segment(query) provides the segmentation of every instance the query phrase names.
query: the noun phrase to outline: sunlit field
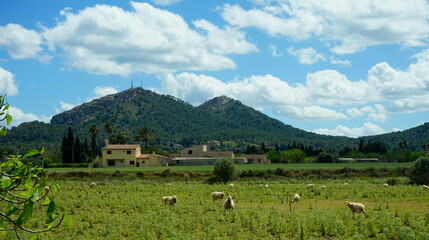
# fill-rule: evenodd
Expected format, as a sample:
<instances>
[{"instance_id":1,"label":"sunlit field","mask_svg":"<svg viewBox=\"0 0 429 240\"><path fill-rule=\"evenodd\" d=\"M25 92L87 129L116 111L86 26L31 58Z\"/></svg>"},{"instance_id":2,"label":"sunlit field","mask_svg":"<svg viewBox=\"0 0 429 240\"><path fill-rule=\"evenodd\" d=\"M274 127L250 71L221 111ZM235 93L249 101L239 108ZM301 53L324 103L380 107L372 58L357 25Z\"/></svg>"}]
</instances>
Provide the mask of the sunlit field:
<instances>
[{"instance_id":1,"label":"sunlit field","mask_svg":"<svg viewBox=\"0 0 429 240\"><path fill-rule=\"evenodd\" d=\"M52 194L61 212L72 215L73 221L70 229L66 230L63 226L51 232L41 234L41 239L370 239L429 239L429 192L420 186L405 184L408 179L399 179L397 185L384 187L386 180L381 178L322 180L315 181L303 180L241 180L234 182L234 186L205 184L198 180L190 181L176 181L172 179L127 179L119 177L96 181L97 185L94 189L89 187L90 179L72 180L51 179L51 183L60 184L60 191ZM222 202L213 202L210 195L214 191L225 191L227 196L233 196L237 207L232 211L224 211ZM344 205L344 201L362 202L366 207L369 218L357 213L354 220L350 210ZM175 206L164 205L161 200L162 196L178 195L178 202ZM42 227L43 223L36 220L39 213L35 214L29 225L34 228ZM299 203L288 204L294 193L302 195ZM3 234L1 239L14 239L14 235L10 233ZM33 234L22 233L22 239L29 239ZM315 189L306 189L308 183L315 183ZM326 185L326 189L321 189L321 185Z\"/></svg>"},{"instance_id":2,"label":"sunlit field","mask_svg":"<svg viewBox=\"0 0 429 240\"><path fill-rule=\"evenodd\" d=\"M322 163L314 163L310 164L238 164L235 166L239 169L248 170L270 170L268 169L274 170L278 168L282 168L292 170L326 169L338 169L347 167L360 169L365 168L371 167L376 168L385 168L392 169L400 167L410 167L413 163L338 163L334 164ZM165 169L168 168L173 171L182 172L201 172L208 173L213 171L213 165L206 165L204 166L170 166L166 167L162 166L158 167L129 167L99 168L49 168L47 169L49 173L55 172L64 173L62 172L78 171L101 172L112 172L119 171L127 173L140 171L147 172L160 172Z\"/></svg>"}]
</instances>

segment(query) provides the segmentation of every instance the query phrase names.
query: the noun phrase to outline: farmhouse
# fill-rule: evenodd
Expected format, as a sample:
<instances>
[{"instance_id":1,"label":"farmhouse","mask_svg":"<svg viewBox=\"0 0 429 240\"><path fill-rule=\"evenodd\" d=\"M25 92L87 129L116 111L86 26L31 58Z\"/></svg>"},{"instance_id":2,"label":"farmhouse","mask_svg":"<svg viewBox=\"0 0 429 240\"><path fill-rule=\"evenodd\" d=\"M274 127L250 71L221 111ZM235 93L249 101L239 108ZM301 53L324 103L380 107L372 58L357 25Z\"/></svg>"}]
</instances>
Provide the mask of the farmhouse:
<instances>
[{"instance_id":1,"label":"farmhouse","mask_svg":"<svg viewBox=\"0 0 429 240\"><path fill-rule=\"evenodd\" d=\"M152 153L152 154L141 154L141 148L139 144L110 144L106 143L106 146L102 150L101 167L134 167L157 166L164 166L169 164L170 158Z\"/></svg>"}]
</instances>

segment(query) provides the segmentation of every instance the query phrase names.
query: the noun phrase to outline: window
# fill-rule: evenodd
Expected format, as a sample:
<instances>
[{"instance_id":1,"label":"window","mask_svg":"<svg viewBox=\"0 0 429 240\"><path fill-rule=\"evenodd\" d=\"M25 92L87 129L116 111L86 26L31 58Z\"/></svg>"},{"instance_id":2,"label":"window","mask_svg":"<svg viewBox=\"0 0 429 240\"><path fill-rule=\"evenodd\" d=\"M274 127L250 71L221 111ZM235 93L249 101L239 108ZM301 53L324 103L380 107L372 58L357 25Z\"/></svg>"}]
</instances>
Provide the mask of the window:
<instances>
[{"instance_id":1,"label":"window","mask_svg":"<svg viewBox=\"0 0 429 240\"><path fill-rule=\"evenodd\" d=\"M127 154L131 154L131 150L127 150L126 154L127 152Z\"/></svg>"},{"instance_id":2,"label":"window","mask_svg":"<svg viewBox=\"0 0 429 240\"><path fill-rule=\"evenodd\" d=\"M107 154L112 154L112 152L113 151L109 150L108 149Z\"/></svg>"},{"instance_id":3,"label":"window","mask_svg":"<svg viewBox=\"0 0 429 240\"><path fill-rule=\"evenodd\" d=\"M108 162L108 166L115 166L115 161L113 160L109 160Z\"/></svg>"},{"instance_id":4,"label":"window","mask_svg":"<svg viewBox=\"0 0 429 240\"><path fill-rule=\"evenodd\" d=\"M134 161L130 161L130 165L134 165L135 162Z\"/></svg>"},{"instance_id":5,"label":"window","mask_svg":"<svg viewBox=\"0 0 429 240\"><path fill-rule=\"evenodd\" d=\"M142 164L145 164L145 161L142 161Z\"/></svg>"},{"instance_id":6,"label":"window","mask_svg":"<svg viewBox=\"0 0 429 240\"><path fill-rule=\"evenodd\" d=\"M191 155L192 155L192 150L188 150L188 154Z\"/></svg>"}]
</instances>

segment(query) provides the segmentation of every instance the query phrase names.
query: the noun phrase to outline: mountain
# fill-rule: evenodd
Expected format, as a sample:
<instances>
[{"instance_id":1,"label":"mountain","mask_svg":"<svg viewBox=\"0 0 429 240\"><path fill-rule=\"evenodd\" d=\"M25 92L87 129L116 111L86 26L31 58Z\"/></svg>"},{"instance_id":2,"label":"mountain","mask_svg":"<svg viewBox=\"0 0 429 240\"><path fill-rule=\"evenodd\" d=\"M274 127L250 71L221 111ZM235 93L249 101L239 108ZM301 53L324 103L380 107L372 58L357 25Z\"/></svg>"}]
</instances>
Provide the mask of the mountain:
<instances>
[{"instance_id":1,"label":"mountain","mask_svg":"<svg viewBox=\"0 0 429 240\"><path fill-rule=\"evenodd\" d=\"M204 143L210 140L233 141L237 144L237 150L244 150L248 144L264 144L268 146L285 146L294 142L334 151L338 151L347 146L354 148L358 146L359 139L321 135L298 129L269 117L254 109L226 96L222 96L211 99L196 107L175 97L160 94L140 88L132 88L121 92L96 99L54 116L49 124L38 122L25 123L11 129L6 136L0 139L1 146L16 148L23 150L30 148L40 148L42 143L45 147L59 148L63 137L66 133L69 125L72 129L75 135L79 136L81 143L85 139L90 140L89 128L93 123L100 129L98 139L100 146L108 136L104 129L104 124L108 121L114 122L114 132L128 132L132 143L137 128L144 125L150 127L156 135L156 140L148 144L167 150L172 150L177 143L185 146ZM425 129L419 128L412 130L405 135L398 135L406 132L367 137L366 140L389 142L390 146L397 146L397 139L408 136L414 136L413 141L429 141L418 135L427 133L427 125Z\"/></svg>"}]
</instances>

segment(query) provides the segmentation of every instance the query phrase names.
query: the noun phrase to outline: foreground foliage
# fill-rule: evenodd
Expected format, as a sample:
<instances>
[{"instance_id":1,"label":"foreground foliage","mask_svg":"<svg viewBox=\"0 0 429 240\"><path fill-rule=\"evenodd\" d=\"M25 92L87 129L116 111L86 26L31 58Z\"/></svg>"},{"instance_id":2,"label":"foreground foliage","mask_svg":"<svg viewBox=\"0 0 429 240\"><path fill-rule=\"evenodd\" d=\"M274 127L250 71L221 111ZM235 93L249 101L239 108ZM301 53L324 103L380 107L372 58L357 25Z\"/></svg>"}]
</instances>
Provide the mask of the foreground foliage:
<instances>
[{"instance_id":1,"label":"foreground foliage","mask_svg":"<svg viewBox=\"0 0 429 240\"><path fill-rule=\"evenodd\" d=\"M156 180L130 180L116 178L98 182L95 188L88 187L89 181L57 181L62 187L61 194L56 194L57 202L61 205L60 210L73 215L74 222L69 230L62 229L43 235L43 239L423 239L429 239L429 214L427 207L429 192L424 190L419 186L403 184L407 179L398 179L398 185L386 187L381 186L387 179L371 178L364 180L353 179L331 180L312 182L316 185L315 189L306 189L307 181L236 181L233 188L223 185L210 185L190 181L173 182L168 179ZM225 191L227 196L233 196L237 207L231 212L224 212L222 203L213 203L210 194L214 191ZM359 213L353 221L351 211L343 205L346 200L364 203L369 216L368 220ZM178 195L178 203L174 206L162 205L161 196ZM299 193L301 197L299 204L288 205L288 202L295 193ZM31 222L37 227L43 222ZM326 189L321 190L320 185L327 185ZM268 189L259 185L269 184ZM344 181L348 182L347 186L343 185Z\"/></svg>"}]
</instances>

